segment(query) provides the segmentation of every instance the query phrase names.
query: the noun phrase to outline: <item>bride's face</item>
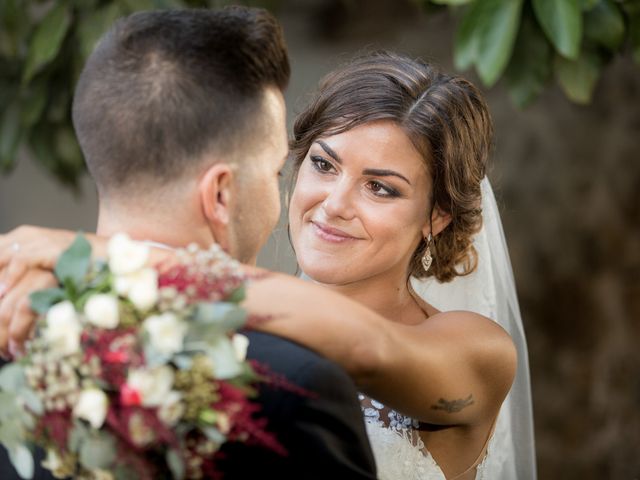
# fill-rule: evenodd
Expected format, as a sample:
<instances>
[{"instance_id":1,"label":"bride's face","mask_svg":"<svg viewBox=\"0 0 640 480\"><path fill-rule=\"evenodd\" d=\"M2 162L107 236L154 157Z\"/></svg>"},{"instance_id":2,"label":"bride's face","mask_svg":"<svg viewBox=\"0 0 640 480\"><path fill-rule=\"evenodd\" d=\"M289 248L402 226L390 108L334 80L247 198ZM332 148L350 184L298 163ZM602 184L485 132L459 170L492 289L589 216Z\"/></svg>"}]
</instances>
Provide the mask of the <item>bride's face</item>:
<instances>
[{"instance_id":1,"label":"bride's face","mask_svg":"<svg viewBox=\"0 0 640 480\"><path fill-rule=\"evenodd\" d=\"M303 272L318 282L329 284L346 284L382 275L393 275L403 278L406 274L411 257L421 239L429 233L428 213L431 183L423 158L400 127L389 121L378 121L359 126L337 135L320 138L313 143L300 167L290 205L289 216L292 240L299 265Z\"/></svg>"}]
</instances>

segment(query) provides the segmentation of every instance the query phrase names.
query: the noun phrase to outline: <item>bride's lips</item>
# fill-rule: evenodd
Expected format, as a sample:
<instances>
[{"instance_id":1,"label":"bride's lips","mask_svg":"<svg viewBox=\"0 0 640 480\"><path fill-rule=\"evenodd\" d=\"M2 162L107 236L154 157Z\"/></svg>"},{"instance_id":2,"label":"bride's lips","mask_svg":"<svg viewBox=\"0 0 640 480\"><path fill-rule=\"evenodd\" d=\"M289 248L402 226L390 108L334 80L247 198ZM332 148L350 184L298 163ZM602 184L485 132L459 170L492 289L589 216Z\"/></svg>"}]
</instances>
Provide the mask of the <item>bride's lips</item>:
<instances>
[{"instance_id":1,"label":"bride's lips","mask_svg":"<svg viewBox=\"0 0 640 480\"><path fill-rule=\"evenodd\" d=\"M316 221L309 222L313 225L316 235L322 239L334 243L340 243L353 240L357 240L357 238L339 229L334 228Z\"/></svg>"}]
</instances>

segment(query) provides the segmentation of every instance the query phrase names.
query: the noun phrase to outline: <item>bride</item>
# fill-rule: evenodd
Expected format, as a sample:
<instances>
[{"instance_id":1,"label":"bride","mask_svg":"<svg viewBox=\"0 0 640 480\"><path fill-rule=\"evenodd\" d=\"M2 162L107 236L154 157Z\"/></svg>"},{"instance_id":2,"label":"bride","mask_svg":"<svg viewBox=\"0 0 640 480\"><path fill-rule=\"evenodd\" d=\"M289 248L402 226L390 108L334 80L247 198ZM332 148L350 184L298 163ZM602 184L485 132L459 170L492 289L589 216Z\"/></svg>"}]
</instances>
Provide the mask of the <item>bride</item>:
<instances>
[{"instance_id":1,"label":"bride","mask_svg":"<svg viewBox=\"0 0 640 480\"><path fill-rule=\"evenodd\" d=\"M362 406L381 479L535 479L532 422L526 348L510 266L495 202L485 175L492 130L487 108L478 91L468 81L439 73L428 65L396 54L380 53L363 57L326 76L309 107L297 119L294 129L295 184L290 203L290 231L300 268L309 279L368 307L387 319L366 315L320 316L312 323L283 314L259 325L261 329L297 340L343 365L362 391ZM269 288L250 289L247 308L274 302ZM335 305L347 305L335 294ZM367 338L367 342L353 342L354 337ZM269 284L271 276L255 283ZM356 344L357 351L345 347ZM293 281L291 289L301 288Z\"/></svg>"},{"instance_id":2,"label":"bride","mask_svg":"<svg viewBox=\"0 0 640 480\"><path fill-rule=\"evenodd\" d=\"M414 368L399 375L396 381L376 385L359 382L369 396L361 396L365 419L381 479L526 479L535 477L531 404L526 347L508 255L493 193L484 173L493 133L488 109L479 92L465 79L440 73L427 64L394 54L381 52L360 58L325 77L311 103L295 121L293 145L295 186L289 203L290 236L301 269L308 278L367 306L402 328L413 329L423 341L403 346L415 359ZM517 348L517 373L511 394L504 400L513 379L515 360L494 320L508 331ZM327 354L331 352L305 335L298 339Z\"/></svg>"}]
</instances>

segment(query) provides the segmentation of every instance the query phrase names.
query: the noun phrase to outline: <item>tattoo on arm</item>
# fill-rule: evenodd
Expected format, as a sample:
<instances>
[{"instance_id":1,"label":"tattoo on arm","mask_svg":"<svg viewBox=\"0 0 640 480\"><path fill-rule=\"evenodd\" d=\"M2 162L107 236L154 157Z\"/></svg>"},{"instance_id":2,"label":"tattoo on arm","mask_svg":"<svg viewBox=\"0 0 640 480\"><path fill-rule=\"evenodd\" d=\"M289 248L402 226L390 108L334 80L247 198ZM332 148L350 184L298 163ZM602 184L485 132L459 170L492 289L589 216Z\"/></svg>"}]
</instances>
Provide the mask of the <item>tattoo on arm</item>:
<instances>
[{"instance_id":1,"label":"tattoo on arm","mask_svg":"<svg viewBox=\"0 0 640 480\"><path fill-rule=\"evenodd\" d=\"M456 413L469 406L474 403L473 395L471 394L466 398L462 399L450 400L446 400L442 398L439 399L437 404L431 406L431 409L436 410L442 410L448 413Z\"/></svg>"}]
</instances>

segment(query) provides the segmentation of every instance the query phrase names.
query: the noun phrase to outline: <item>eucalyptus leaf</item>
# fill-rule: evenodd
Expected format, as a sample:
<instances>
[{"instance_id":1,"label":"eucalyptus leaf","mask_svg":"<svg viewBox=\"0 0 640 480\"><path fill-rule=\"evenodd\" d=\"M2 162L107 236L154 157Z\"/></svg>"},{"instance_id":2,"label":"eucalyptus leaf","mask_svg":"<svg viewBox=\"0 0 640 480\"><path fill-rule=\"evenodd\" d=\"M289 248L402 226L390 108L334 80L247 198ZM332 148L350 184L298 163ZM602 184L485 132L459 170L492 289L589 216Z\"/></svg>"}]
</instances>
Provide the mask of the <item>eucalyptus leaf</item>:
<instances>
[{"instance_id":1,"label":"eucalyptus leaf","mask_svg":"<svg viewBox=\"0 0 640 480\"><path fill-rule=\"evenodd\" d=\"M101 431L95 432L88 436L80 446L79 453L79 459L82 466L88 469L109 469L116 458L116 447L115 440L109 435Z\"/></svg>"},{"instance_id":2,"label":"eucalyptus leaf","mask_svg":"<svg viewBox=\"0 0 640 480\"><path fill-rule=\"evenodd\" d=\"M227 332L232 330L236 330L241 327L246 323L247 313L244 309L233 303L227 302L212 302L210 303L201 303L197 305L195 312L195 322L204 325L211 325L221 331ZM214 328L210 331L217 333Z\"/></svg>"},{"instance_id":3,"label":"eucalyptus leaf","mask_svg":"<svg viewBox=\"0 0 640 480\"><path fill-rule=\"evenodd\" d=\"M16 415L19 409L19 405L17 399L17 394L14 392L4 391L0 391L0 423Z\"/></svg>"},{"instance_id":4,"label":"eucalyptus leaf","mask_svg":"<svg viewBox=\"0 0 640 480\"><path fill-rule=\"evenodd\" d=\"M505 73L509 93L513 101L518 107L523 108L533 102L543 90L551 75L552 67L552 49L546 38L533 18L525 16L522 23L511 60Z\"/></svg>"},{"instance_id":5,"label":"eucalyptus leaf","mask_svg":"<svg viewBox=\"0 0 640 480\"><path fill-rule=\"evenodd\" d=\"M0 371L0 390L17 393L26 386L26 380L24 368L20 363L8 363Z\"/></svg>"},{"instance_id":6,"label":"eucalyptus leaf","mask_svg":"<svg viewBox=\"0 0 640 480\"><path fill-rule=\"evenodd\" d=\"M536 17L547 37L558 52L563 56L569 59L577 59L580 52L580 44L582 36L582 19L581 4L580 0L532 0L533 9L535 13Z\"/></svg>"},{"instance_id":7,"label":"eucalyptus leaf","mask_svg":"<svg viewBox=\"0 0 640 480\"><path fill-rule=\"evenodd\" d=\"M25 438L25 430L23 425L17 416L11 417L13 418L5 419L0 425L0 442L9 450L16 448L20 444L24 442Z\"/></svg>"},{"instance_id":8,"label":"eucalyptus leaf","mask_svg":"<svg viewBox=\"0 0 640 480\"><path fill-rule=\"evenodd\" d=\"M593 8L585 14L584 21L584 30L585 36L604 46L613 51L617 50L623 43L625 36L625 24L623 15L620 9L615 3L610 0L600 0Z\"/></svg>"},{"instance_id":9,"label":"eucalyptus leaf","mask_svg":"<svg viewBox=\"0 0 640 480\"><path fill-rule=\"evenodd\" d=\"M245 285L241 285L232 292L229 296L227 300L229 302L231 302L237 304L241 303L246 297L246 290L244 286Z\"/></svg>"},{"instance_id":10,"label":"eucalyptus leaf","mask_svg":"<svg viewBox=\"0 0 640 480\"><path fill-rule=\"evenodd\" d=\"M32 390L28 388L23 388L20 392L20 397L24 402L25 406L32 412L36 415L42 415L44 412L44 408L43 403L39 396ZM27 418L32 418L29 414Z\"/></svg>"},{"instance_id":11,"label":"eucalyptus leaf","mask_svg":"<svg viewBox=\"0 0 640 480\"><path fill-rule=\"evenodd\" d=\"M51 288L37 291L30 294L30 305L32 310L41 315L46 313L50 308L52 306L64 299L65 292L60 288Z\"/></svg>"},{"instance_id":12,"label":"eucalyptus leaf","mask_svg":"<svg viewBox=\"0 0 640 480\"><path fill-rule=\"evenodd\" d=\"M34 462L32 453L24 444L20 444L15 447L8 450L10 460L20 477L24 479L29 479L33 478L34 472Z\"/></svg>"},{"instance_id":13,"label":"eucalyptus leaf","mask_svg":"<svg viewBox=\"0 0 640 480\"><path fill-rule=\"evenodd\" d=\"M76 421L73 426L68 437L67 443L68 447L71 452L76 453L79 451L80 447L88 438L90 434L89 429L80 422Z\"/></svg>"},{"instance_id":14,"label":"eucalyptus leaf","mask_svg":"<svg viewBox=\"0 0 640 480\"><path fill-rule=\"evenodd\" d=\"M175 480L180 480L184 478L185 474L185 466L180 453L173 449L169 449L166 454L166 461L168 465Z\"/></svg>"},{"instance_id":15,"label":"eucalyptus leaf","mask_svg":"<svg viewBox=\"0 0 640 480\"><path fill-rule=\"evenodd\" d=\"M64 251L55 266L55 272L56 276L61 283L71 282L77 287L82 284L89 269L91 262L91 245L82 234L78 234L70 247Z\"/></svg>"},{"instance_id":16,"label":"eucalyptus leaf","mask_svg":"<svg viewBox=\"0 0 640 480\"><path fill-rule=\"evenodd\" d=\"M602 60L596 52L592 51L584 51L578 59L574 61L566 59L556 54L554 66L555 74L558 82L568 98L574 102L580 104L588 104L591 100L596 85L601 73L602 65Z\"/></svg>"},{"instance_id":17,"label":"eucalyptus leaf","mask_svg":"<svg viewBox=\"0 0 640 480\"><path fill-rule=\"evenodd\" d=\"M35 74L55 58L59 51L71 23L71 13L68 5L66 1L55 2L53 7L47 14L36 30L30 45L23 75L23 83L27 84Z\"/></svg>"}]
</instances>

